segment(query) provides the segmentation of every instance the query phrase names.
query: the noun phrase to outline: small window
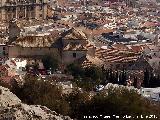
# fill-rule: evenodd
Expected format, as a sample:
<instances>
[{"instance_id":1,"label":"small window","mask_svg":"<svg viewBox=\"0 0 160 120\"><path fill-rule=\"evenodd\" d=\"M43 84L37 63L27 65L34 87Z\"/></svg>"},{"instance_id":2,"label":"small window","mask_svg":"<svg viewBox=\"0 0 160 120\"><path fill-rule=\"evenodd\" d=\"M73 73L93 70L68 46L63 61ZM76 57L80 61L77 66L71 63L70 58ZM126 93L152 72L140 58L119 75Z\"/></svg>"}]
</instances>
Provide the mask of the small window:
<instances>
[{"instance_id":1,"label":"small window","mask_svg":"<svg viewBox=\"0 0 160 120\"><path fill-rule=\"evenodd\" d=\"M5 50L5 47L3 47L3 50Z\"/></svg>"},{"instance_id":2,"label":"small window","mask_svg":"<svg viewBox=\"0 0 160 120\"><path fill-rule=\"evenodd\" d=\"M76 58L76 53L73 53L73 58Z\"/></svg>"},{"instance_id":3,"label":"small window","mask_svg":"<svg viewBox=\"0 0 160 120\"><path fill-rule=\"evenodd\" d=\"M40 14L39 17L42 17L42 14Z\"/></svg>"}]
</instances>

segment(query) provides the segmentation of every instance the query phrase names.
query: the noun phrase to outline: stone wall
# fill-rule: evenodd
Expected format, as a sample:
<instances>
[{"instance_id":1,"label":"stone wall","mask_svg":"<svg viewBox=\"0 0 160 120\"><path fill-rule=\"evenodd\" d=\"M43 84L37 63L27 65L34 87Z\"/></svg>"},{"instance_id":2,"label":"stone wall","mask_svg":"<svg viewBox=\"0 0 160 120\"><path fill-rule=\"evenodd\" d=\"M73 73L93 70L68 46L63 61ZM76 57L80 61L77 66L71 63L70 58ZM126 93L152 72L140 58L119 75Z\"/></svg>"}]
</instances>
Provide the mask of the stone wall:
<instances>
[{"instance_id":1,"label":"stone wall","mask_svg":"<svg viewBox=\"0 0 160 120\"><path fill-rule=\"evenodd\" d=\"M57 55L58 53L58 49L54 48L50 48L46 47L42 48L44 47L39 48L37 47L38 48L34 47L36 48L27 47L23 48L19 46L9 46L9 57L12 58L20 57L20 56L24 57L28 57L41 56L50 55L54 54L52 55Z\"/></svg>"},{"instance_id":2,"label":"stone wall","mask_svg":"<svg viewBox=\"0 0 160 120\"><path fill-rule=\"evenodd\" d=\"M79 59L86 56L87 51L63 51L62 53L62 57L63 63L71 63L78 59ZM76 56L75 58L73 54L76 54Z\"/></svg>"}]
</instances>

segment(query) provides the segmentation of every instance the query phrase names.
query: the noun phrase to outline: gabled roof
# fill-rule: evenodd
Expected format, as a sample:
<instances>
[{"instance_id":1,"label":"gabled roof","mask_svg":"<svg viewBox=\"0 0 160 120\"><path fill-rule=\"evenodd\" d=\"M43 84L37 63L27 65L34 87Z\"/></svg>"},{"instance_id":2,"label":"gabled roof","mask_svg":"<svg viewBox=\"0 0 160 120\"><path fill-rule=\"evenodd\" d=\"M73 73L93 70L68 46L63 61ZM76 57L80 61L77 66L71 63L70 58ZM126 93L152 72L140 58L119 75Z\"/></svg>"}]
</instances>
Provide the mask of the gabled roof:
<instances>
[{"instance_id":1,"label":"gabled roof","mask_svg":"<svg viewBox=\"0 0 160 120\"><path fill-rule=\"evenodd\" d=\"M67 40L86 40L87 38L85 34L81 31L77 30L74 28L70 29L69 31L67 31L65 35L62 35L62 39Z\"/></svg>"},{"instance_id":2,"label":"gabled roof","mask_svg":"<svg viewBox=\"0 0 160 120\"><path fill-rule=\"evenodd\" d=\"M18 39L14 42L13 43L13 44L18 45L22 47L50 47L55 43L56 39L56 38L51 36L51 35L47 36L28 36L17 38Z\"/></svg>"}]
</instances>

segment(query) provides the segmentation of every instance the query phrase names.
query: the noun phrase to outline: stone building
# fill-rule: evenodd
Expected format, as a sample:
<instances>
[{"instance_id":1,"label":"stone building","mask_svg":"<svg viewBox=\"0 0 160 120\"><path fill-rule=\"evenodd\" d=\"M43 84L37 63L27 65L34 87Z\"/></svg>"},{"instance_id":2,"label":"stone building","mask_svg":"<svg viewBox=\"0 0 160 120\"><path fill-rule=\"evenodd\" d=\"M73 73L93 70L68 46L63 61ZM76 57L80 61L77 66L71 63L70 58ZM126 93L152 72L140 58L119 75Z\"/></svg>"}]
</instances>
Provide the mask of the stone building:
<instances>
[{"instance_id":1,"label":"stone building","mask_svg":"<svg viewBox=\"0 0 160 120\"><path fill-rule=\"evenodd\" d=\"M62 62L65 63L69 63L79 59L86 56L87 52L86 46L87 44L87 39L86 35L82 32L81 31L77 31L77 30L73 28L69 30L67 34L63 36L61 40L62 40Z\"/></svg>"},{"instance_id":2,"label":"stone building","mask_svg":"<svg viewBox=\"0 0 160 120\"><path fill-rule=\"evenodd\" d=\"M53 47L52 46L53 43L54 45L55 39L52 38L52 36L26 36L24 37L20 37L18 38L9 45L8 46L9 52L8 54L9 58L39 58L46 55L56 54L58 53L58 49Z\"/></svg>"},{"instance_id":3,"label":"stone building","mask_svg":"<svg viewBox=\"0 0 160 120\"><path fill-rule=\"evenodd\" d=\"M47 6L48 0L0 0L0 21L7 21L7 22L13 19L13 18L20 19L45 19L47 16Z\"/></svg>"},{"instance_id":4,"label":"stone building","mask_svg":"<svg viewBox=\"0 0 160 120\"><path fill-rule=\"evenodd\" d=\"M9 49L8 56L10 58L41 58L47 55L53 55L59 58L62 63L67 64L71 63L83 57L86 57L87 51L86 46L87 42L87 38L84 33L80 32L82 31L77 31L77 30L73 28L69 30L64 32L58 36L56 37L51 35L41 36L29 36L19 37L15 40L11 42L12 43L8 45L8 51Z\"/></svg>"}]
</instances>

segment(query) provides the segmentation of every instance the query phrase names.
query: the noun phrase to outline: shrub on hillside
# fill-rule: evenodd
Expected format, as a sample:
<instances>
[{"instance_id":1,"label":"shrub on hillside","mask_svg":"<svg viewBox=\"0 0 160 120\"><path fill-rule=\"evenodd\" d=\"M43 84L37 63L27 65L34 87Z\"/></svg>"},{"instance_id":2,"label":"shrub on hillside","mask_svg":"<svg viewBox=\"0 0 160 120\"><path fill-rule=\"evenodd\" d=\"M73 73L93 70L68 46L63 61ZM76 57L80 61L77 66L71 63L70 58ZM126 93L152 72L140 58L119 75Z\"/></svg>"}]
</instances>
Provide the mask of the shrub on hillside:
<instances>
[{"instance_id":1,"label":"shrub on hillside","mask_svg":"<svg viewBox=\"0 0 160 120\"><path fill-rule=\"evenodd\" d=\"M67 95L62 95L61 89L47 81L46 82L41 80L38 81L36 77L32 76L26 76L24 85L21 87L13 87L16 95L24 102L28 104L33 104L37 105L37 104L46 106L52 110L53 110L64 115L68 115L72 117L72 118L76 118L80 120L82 119L83 120L83 116L94 115L116 115L121 116L121 117L125 115L137 116L144 115L142 116L154 114L155 115L160 118L160 105L147 100L141 96L135 91L133 90L129 90L125 88L112 88L112 87L107 90L97 94L94 96L92 96L91 92L87 92L76 90L74 90L71 94ZM124 119L119 119L122 120Z\"/></svg>"},{"instance_id":2,"label":"shrub on hillside","mask_svg":"<svg viewBox=\"0 0 160 120\"><path fill-rule=\"evenodd\" d=\"M116 115L120 116L121 119L119 120L123 120L122 117L126 115L130 115L135 117L138 116L140 117L140 115L146 116L149 115L155 115L158 117L160 117L160 105L156 104L153 104L149 101L143 98L133 90L129 90L125 88L110 88L105 92L95 95L92 99L84 103L79 103L77 106L76 112L74 109L74 113L72 117L76 117L81 120L85 116L93 116L97 115L98 116L103 115L103 116L107 115L114 116L112 115ZM114 117L110 118L112 119L116 118ZM130 119L133 120L135 119Z\"/></svg>"},{"instance_id":3,"label":"shrub on hillside","mask_svg":"<svg viewBox=\"0 0 160 120\"><path fill-rule=\"evenodd\" d=\"M62 96L62 92L60 88L59 89L56 85L52 85L49 81L37 80L38 78L34 76L31 75L27 75L25 78L25 82L23 86L19 87L15 84L12 86L14 86L12 90L22 101L28 104L30 104L41 105L46 106L52 110L53 110L64 115L68 114L68 113L70 109L68 103L64 100Z\"/></svg>"}]
</instances>

